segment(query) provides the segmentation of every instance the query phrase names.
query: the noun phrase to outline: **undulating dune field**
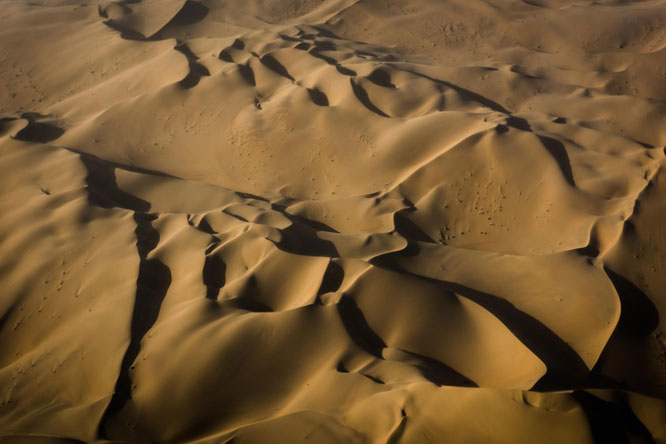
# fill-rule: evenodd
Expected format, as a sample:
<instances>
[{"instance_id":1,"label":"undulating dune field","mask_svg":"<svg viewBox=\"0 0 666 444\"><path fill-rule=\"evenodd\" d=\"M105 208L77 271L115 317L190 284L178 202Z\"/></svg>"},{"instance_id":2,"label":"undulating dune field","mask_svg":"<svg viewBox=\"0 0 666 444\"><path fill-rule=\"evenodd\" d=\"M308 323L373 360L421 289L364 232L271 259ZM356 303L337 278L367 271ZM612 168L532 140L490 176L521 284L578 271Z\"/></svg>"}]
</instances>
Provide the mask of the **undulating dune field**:
<instances>
[{"instance_id":1,"label":"undulating dune field","mask_svg":"<svg viewBox=\"0 0 666 444\"><path fill-rule=\"evenodd\" d=\"M666 0L0 0L0 443L150 443L638 443L666 442Z\"/></svg>"}]
</instances>

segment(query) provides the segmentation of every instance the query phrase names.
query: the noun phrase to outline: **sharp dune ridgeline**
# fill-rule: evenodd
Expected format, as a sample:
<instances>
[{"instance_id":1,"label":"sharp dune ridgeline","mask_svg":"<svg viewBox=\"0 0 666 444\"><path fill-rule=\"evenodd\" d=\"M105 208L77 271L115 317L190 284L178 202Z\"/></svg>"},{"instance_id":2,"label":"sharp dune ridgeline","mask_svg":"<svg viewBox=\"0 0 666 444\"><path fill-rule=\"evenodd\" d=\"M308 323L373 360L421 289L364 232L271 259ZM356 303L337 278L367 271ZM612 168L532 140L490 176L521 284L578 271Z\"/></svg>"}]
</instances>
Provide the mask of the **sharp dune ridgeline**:
<instances>
[{"instance_id":1,"label":"sharp dune ridgeline","mask_svg":"<svg viewBox=\"0 0 666 444\"><path fill-rule=\"evenodd\" d=\"M428 443L666 443L666 0L0 0L0 442L14 444L114 443L270 444L325 443L413 444Z\"/></svg>"}]
</instances>

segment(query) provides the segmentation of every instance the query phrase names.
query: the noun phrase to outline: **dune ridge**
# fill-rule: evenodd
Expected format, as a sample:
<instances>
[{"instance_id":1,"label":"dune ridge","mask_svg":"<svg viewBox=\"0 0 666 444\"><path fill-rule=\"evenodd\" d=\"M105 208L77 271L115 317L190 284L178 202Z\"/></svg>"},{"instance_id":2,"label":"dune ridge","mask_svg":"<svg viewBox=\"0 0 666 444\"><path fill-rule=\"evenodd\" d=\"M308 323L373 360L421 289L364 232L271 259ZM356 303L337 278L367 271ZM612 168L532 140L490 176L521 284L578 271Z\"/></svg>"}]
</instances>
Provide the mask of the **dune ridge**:
<instances>
[{"instance_id":1,"label":"dune ridge","mask_svg":"<svg viewBox=\"0 0 666 444\"><path fill-rule=\"evenodd\" d=\"M0 438L3 442L372 443L470 442L666 442L666 323L666 131L666 3L662 1L514 1L244 0L39 1L3 0L0 15L0 213Z\"/></svg>"}]
</instances>

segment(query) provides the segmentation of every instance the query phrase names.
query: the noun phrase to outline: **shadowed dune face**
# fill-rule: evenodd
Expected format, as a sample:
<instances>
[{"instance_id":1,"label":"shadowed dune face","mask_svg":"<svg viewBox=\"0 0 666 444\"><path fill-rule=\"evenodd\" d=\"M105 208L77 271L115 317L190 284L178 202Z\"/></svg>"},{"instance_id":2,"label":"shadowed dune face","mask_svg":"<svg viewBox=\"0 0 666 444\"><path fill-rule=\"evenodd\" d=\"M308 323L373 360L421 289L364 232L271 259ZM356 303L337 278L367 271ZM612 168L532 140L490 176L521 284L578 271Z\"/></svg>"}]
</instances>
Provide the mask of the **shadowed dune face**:
<instances>
[{"instance_id":1,"label":"shadowed dune face","mask_svg":"<svg viewBox=\"0 0 666 444\"><path fill-rule=\"evenodd\" d=\"M0 284L0 440L8 442L154 442L291 443L550 442L554 443L659 442L666 440L666 224L666 88L666 10L662 1L468 1L290 0L278 1L154 0L67 2L5 3L0 14Z\"/></svg>"}]
</instances>

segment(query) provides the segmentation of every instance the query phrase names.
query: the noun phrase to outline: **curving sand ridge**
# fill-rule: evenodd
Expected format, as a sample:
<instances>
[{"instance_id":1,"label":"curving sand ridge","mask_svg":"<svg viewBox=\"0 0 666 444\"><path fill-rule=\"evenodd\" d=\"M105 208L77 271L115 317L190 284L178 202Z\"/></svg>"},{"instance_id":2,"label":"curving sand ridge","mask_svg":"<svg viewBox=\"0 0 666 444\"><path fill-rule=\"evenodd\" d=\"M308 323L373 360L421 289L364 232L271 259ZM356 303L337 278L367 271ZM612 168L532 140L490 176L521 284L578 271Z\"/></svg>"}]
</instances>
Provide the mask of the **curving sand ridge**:
<instances>
[{"instance_id":1,"label":"curving sand ridge","mask_svg":"<svg viewBox=\"0 0 666 444\"><path fill-rule=\"evenodd\" d=\"M83 2L2 0L0 11L0 296L0 441L11 443L124 442L251 443L599 442L666 442L666 1L371 0L134 0Z\"/></svg>"}]
</instances>

